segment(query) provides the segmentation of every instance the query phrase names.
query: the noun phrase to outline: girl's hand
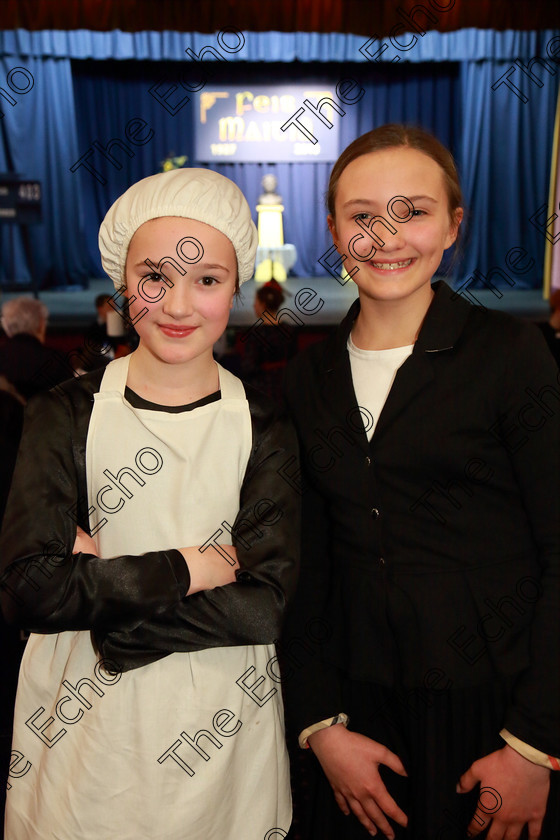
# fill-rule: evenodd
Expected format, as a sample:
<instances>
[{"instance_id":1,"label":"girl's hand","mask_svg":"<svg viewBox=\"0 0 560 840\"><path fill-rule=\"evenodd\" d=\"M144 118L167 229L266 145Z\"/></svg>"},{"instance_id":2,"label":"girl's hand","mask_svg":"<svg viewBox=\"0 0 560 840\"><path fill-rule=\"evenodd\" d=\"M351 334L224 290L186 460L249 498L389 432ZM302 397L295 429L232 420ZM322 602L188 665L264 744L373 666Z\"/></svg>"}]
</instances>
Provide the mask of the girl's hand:
<instances>
[{"instance_id":1,"label":"girl's hand","mask_svg":"<svg viewBox=\"0 0 560 840\"><path fill-rule=\"evenodd\" d=\"M77 534L72 553L75 554L81 552L98 556L98 551L94 541L91 536L90 536L78 526L77 529Z\"/></svg>"},{"instance_id":2,"label":"girl's hand","mask_svg":"<svg viewBox=\"0 0 560 840\"><path fill-rule=\"evenodd\" d=\"M457 787L459 794L469 791L479 782L481 789L479 801L474 815L468 828L469 836L475 836L491 823L486 840L518 840L526 823L529 828L529 840L536 840L540 837L550 784L550 770L534 763L525 758L507 744L503 748L475 761L461 778Z\"/></svg>"},{"instance_id":3,"label":"girl's hand","mask_svg":"<svg viewBox=\"0 0 560 840\"><path fill-rule=\"evenodd\" d=\"M236 581L235 572L239 567L235 548L231 545L219 545L221 552L213 545L200 552L198 545L179 549L183 555L189 570L191 581L187 595L191 595L197 592L225 585Z\"/></svg>"},{"instance_id":4,"label":"girl's hand","mask_svg":"<svg viewBox=\"0 0 560 840\"><path fill-rule=\"evenodd\" d=\"M386 816L403 826L407 825L407 817L387 791L378 770L379 764L385 764L401 776L407 775L403 765L398 756L379 743L361 734L347 730L341 723L311 734L307 742L317 757L333 789L336 801L343 813L348 815L352 812L373 837L379 828L390 840L395 836Z\"/></svg>"}]
</instances>

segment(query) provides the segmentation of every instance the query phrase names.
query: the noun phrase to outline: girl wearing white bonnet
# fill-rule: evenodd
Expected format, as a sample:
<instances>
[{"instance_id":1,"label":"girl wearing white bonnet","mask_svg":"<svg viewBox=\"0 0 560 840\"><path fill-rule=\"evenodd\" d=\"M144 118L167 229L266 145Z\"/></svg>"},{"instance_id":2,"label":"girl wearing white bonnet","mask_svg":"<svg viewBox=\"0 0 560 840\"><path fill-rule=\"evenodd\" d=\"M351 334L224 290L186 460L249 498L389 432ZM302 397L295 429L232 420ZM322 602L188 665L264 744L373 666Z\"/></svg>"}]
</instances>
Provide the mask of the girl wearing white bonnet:
<instances>
[{"instance_id":1,"label":"girl wearing white bonnet","mask_svg":"<svg viewBox=\"0 0 560 840\"><path fill-rule=\"evenodd\" d=\"M204 169L182 169L146 178L129 188L111 207L100 228L99 241L103 265L119 293L127 297L130 318L140 338L137 350L99 370L67 382L30 402L0 545L3 577L2 604L7 620L32 631L22 663L16 704L11 774L6 813L6 840L238 840L285 837L292 818L278 664L273 643L279 636L286 602L295 588L298 546L299 495L284 474L298 472L294 430L261 396L215 362L211 349L226 327L235 291L252 276L258 236L246 200L233 182Z\"/></svg>"}]
</instances>

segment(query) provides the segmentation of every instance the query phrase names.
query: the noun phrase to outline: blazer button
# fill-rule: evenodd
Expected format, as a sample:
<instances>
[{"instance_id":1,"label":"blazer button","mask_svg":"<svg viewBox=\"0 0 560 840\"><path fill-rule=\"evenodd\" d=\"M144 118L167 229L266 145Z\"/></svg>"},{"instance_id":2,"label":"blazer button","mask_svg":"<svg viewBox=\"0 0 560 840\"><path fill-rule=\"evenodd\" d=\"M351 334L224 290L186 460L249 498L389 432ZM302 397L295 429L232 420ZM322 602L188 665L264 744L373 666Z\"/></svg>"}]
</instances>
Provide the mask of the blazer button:
<instances>
[{"instance_id":1,"label":"blazer button","mask_svg":"<svg viewBox=\"0 0 560 840\"><path fill-rule=\"evenodd\" d=\"M371 516L374 520L378 518L380 514L379 510L377 508L373 508L370 513Z\"/></svg>"},{"instance_id":2,"label":"blazer button","mask_svg":"<svg viewBox=\"0 0 560 840\"><path fill-rule=\"evenodd\" d=\"M368 456L366 456L365 459L365 464L368 468L371 464L371 458Z\"/></svg>"},{"instance_id":3,"label":"blazer button","mask_svg":"<svg viewBox=\"0 0 560 840\"><path fill-rule=\"evenodd\" d=\"M381 566L385 566L386 564L385 558L381 557L379 559L379 565Z\"/></svg>"}]
</instances>

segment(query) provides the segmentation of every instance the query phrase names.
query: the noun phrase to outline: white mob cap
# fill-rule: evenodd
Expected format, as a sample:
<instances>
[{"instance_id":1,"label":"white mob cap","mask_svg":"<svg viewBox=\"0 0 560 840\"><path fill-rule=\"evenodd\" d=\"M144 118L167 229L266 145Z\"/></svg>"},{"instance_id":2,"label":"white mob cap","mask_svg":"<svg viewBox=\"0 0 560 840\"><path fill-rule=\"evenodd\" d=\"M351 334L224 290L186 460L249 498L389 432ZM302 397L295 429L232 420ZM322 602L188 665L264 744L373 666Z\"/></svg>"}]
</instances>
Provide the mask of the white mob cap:
<instances>
[{"instance_id":1,"label":"white mob cap","mask_svg":"<svg viewBox=\"0 0 560 840\"><path fill-rule=\"evenodd\" d=\"M241 190L229 179L211 170L199 168L183 168L146 177L134 184L116 200L107 213L100 227L99 244L103 268L112 280L117 289L126 285L125 266L129 244L136 230L143 224L151 219L170 216L188 218L210 225L225 235L231 241L236 253L240 285L252 277L258 240L257 230L252 220L250 208Z\"/></svg>"}]
</instances>

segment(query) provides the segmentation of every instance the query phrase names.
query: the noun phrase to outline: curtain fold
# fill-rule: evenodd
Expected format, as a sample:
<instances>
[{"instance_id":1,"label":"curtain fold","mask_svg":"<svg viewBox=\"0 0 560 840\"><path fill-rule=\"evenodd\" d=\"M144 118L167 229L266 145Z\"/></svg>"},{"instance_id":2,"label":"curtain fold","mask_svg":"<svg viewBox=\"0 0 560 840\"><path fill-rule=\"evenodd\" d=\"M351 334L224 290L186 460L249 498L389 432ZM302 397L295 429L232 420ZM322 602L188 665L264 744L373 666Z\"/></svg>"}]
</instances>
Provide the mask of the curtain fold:
<instances>
[{"instance_id":1,"label":"curtain fold","mask_svg":"<svg viewBox=\"0 0 560 840\"><path fill-rule=\"evenodd\" d=\"M190 47L197 55L205 46L211 46L225 56L228 61L271 62L315 61L324 62L354 61L367 64L381 48L375 63L393 62L396 57L402 62L501 60L517 57L527 59L537 56L546 58L553 49L560 55L560 40L554 41L560 34L558 29L520 31L514 30L499 31L471 28L450 32L427 31L424 35L398 33L397 42L386 37L372 45L377 29L373 20L370 36L332 32L263 32L243 31L244 42L237 52L229 51L242 42L233 35L225 36L226 49L221 49L217 33L163 31L123 32L119 30L100 32L85 30L50 30L30 31L21 29L0 31L0 53L9 56L28 56L98 60L185 61L185 50ZM414 44L407 50L399 49L397 44L410 43ZM424 18L417 18L417 25L421 30ZM209 53L204 60L217 60Z\"/></svg>"},{"instance_id":2,"label":"curtain fold","mask_svg":"<svg viewBox=\"0 0 560 840\"><path fill-rule=\"evenodd\" d=\"M484 61L461 63L460 95L462 106L463 132L458 157L467 213L466 231L461 269L464 278L473 278L469 286L473 288L488 287L484 279L495 268L501 269L513 282L513 286L499 274L491 275L490 282L498 288L538 288L542 287L545 236L531 221L531 217L548 198L549 177L558 76L546 78L541 89L534 85L527 90L526 103L512 90L504 86L492 90L492 85L508 68L509 64ZM519 269L533 263L526 272L513 271L507 264L507 256L513 248L523 248L528 255L519 263Z\"/></svg>"},{"instance_id":3,"label":"curtain fold","mask_svg":"<svg viewBox=\"0 0 560 840\"><path fill-rule=\"evenodd\" d=\"M0 147L0 171L11 171L42 182L42 222L28 227L35 266L41 283L52 286L81 285L87 282L87 262L84 258L85 241L82 208L77 182L68 175L67 162L77 156L78 149L70 59L41 59L28 57L24 64L34 81L33 87L24 96L14 92L15 106L0 100L4 114ZM28 263L23 251L21 233L15 225L1 224L0 229L1 262L0 277L4 283L29 283L31 278ZM13 68L12 60L0 58L2 78Z\"/></svg>"}]
</instances>

